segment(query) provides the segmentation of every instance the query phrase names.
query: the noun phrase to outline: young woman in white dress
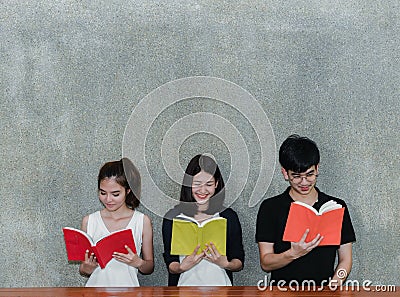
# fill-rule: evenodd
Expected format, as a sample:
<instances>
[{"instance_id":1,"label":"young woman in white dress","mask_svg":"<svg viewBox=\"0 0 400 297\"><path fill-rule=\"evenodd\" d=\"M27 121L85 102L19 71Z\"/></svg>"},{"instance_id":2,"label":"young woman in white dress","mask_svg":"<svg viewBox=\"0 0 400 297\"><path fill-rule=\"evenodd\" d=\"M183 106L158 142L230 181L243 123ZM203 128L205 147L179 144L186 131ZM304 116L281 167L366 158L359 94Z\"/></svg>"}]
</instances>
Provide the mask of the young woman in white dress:
<instances>
[{"instance_id":1,"label":"young woman in white dress","mask_svg":"<svg viewBox=\"0 0 400 297\"><path fill-rule=\"evenodd\" d=\"M126 245L126 253L114 253L113 258L102 270L98 264L95 256L87 251L85 257L79 268L80 274L89 278L86 283L86 287L131 287L139 286L137 275L139 270L142 274L151 274L154 270L153 241L153 234L152 225L149 217L135 209L139 206L140 186L140 174L136 168L129 159L124 158L118 161L109 162L103 165L98 176L98 187L99 199L104 207L104 209L83 217L81 229L89 234L95 241L115 231L123 229L132 229L134 239L137 253L135 253Z\"/></svg>"}]
</instances>

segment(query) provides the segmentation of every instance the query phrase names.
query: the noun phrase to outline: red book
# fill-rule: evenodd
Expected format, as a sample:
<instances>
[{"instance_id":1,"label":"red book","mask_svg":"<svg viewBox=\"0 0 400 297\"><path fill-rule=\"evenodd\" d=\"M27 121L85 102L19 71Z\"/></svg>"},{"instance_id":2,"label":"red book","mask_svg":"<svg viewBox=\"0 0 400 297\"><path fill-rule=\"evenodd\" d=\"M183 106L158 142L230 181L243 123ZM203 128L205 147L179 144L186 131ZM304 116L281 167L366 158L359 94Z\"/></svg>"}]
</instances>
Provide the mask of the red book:
<instances>
[{"instance_id":1,"label":"red book","mask_svg":"<svg viewBox=\"0 0 400 297\"><path fill-rule=\"evenodd\" d=\"M333 200L330 200L322 205L319 211L318 211L311 206L300 201L296 201L291 204L282 241L299 242L306 230L306 229L310 229L305 242L308 242L315 238L319 234L324 237L319 245L340 245L342 224L344 212L344 207Z\"/></svg>"},{"instance_id":2,"label":"red book","mask_svg":"<svg viewBox=\"0 0 400 297\"><path fill-rule=\"evenodd\" d=\"M86 251L89 250L89 255L93 252L102 270L112 258L114 252L124 253L125 254L129 252L125 249L125 244L136 254L136 247L131 229L125 229L114 232L101 238L95 242L93 240L88 234L81 230L69 227L65 227L63 230L68 259L70 261L84 261Z\"/></svg>"}]
</instances>

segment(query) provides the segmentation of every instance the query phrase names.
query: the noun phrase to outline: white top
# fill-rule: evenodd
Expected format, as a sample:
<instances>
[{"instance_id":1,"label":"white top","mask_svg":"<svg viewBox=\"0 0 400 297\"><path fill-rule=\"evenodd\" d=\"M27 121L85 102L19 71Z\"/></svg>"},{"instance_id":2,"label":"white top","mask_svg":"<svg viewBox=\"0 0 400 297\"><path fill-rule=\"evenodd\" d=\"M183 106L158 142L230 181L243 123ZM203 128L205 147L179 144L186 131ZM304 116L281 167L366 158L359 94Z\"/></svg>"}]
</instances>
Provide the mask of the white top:
<instances>
[{"instance_id":1,"label":"white top","mask_svg":"<svg viewBox=\"0 0 400 297\"><path fill-rule=\"evenodd\" d=\"M203 259L196 265L189 270L184 272L180 274L180 277L178 282L178 286L233 286L225 270L217 265L208 261ZM181 255L180 257L180 264L185 257L186 256ZM219 217L219 212L212 217L210 219L214 217ZM208 221L209 219L205 221L204 222Z\"/></svg>"},{"instance_id":2,"label":"white top","mask_svg":"<svg viewBox=\"0 0 400 297\"><path fill-rule=\"evenodd\" d=\"M138 287L139 283L137 277L138 269L118 261L113 258L106 266L103 270L98 266L93 272L87 282L85 287ZM89 215L87 230L87 232L93 239L95 241L104 236L110 234L100 215L100 211L98 211ZM139 256L141 255L142 240L143 222L144 214L136 210L135 210L126 228L128 229L132 229L137 252Z\"/></svg>"}]
</instances>

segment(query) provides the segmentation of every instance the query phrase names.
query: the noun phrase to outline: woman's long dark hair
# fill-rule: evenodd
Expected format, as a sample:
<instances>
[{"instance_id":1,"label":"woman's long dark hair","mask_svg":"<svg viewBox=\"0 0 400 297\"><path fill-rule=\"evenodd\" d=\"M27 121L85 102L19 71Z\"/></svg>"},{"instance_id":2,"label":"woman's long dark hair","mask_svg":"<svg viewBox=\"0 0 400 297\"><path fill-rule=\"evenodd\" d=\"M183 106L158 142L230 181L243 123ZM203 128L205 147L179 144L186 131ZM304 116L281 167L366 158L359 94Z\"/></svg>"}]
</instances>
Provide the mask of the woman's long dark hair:
<instances>
[{"instance_id":1,"label":"woman's long dark hair","mask_svg":"<svg viewBox=\"0 0 400 297\"><path fill-rule=\"evenodd\" d=\"M225 197L225 187L223 179L219 168L215 161L211 157L204 155L197 155L192 158L187 167L185 173L181 189L180 198L180 204L177 206L180 211L186 215L193 217L197 212L198 207L195 199L192 194L192 185L193 177L201 171L203 171L213 176L217 185L214 195L210 198L209 202L209 206L205 213L210 214L214 214L218 212L222 211Z\"/></svg>"},{"instance_id":2,"label":"woman's long dark hair","mask_svg":"<svg viewBox=\"0 0 400 297\"><path fill-rule=\"evenodd\" d=\"M123 158L118 161L113 161L105 163L100 170L98 176L98 188L100 191L100 185L101 181L107 178L115 178L116 182L121 186L125 188L126 191L130 190L126 197L125 203L129 208L134 209L139 206L140 202L141 179L140 174L138 170L131 161L127 158Z\"/></svg>"}]
</instances>

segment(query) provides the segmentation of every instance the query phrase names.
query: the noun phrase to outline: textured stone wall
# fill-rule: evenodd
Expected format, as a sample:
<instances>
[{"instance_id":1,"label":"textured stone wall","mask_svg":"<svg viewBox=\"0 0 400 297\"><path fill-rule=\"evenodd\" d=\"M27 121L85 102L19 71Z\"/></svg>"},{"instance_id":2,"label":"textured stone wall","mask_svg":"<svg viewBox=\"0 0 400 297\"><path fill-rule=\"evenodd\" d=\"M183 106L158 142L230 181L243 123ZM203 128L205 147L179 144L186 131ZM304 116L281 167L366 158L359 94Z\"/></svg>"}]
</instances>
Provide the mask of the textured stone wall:
<instances>
[{"instance_id":1,"label":"textured stone wall","mask_svg":"<svg viewBox=\"0 0 400 297\"><path fill-rule=\"evenodd\" d=\"M260 200L281 193L287 186L276 163L276 149L288 135L294 133L309 136L319 144L322 157L318 186L326 193L343 198L348 204L357 235L357 242L354 246L354 265L349 279L400 285L399 226L399 84L400 6L398 1L165 1L43 1L4 1L0 3L0 181L1 212L0 223L0 287L56 286L80 286L85 283L76 266L67 262L61 228L65 226L79 227L83 216L100 208L96 190L96 176L101 165L106 161L119 159L125 153L136 157L145 180L143 191L144 204L139 208L153 220L156 268L152 275L139 277L142 285L166 285L166 270L162 257L161 223L159 198L171 203L178 196L180 171L194 154L205 151L215 156L229 185L227 193L229 202L238 213L244 230L246 261L244 270L235 274L235 285L254 285L266 275L259 267L258 250L254 238L256 216ZM179 79L204 75L204 80L192 80L164 85Z\"/></svg>"}]
</instances>

